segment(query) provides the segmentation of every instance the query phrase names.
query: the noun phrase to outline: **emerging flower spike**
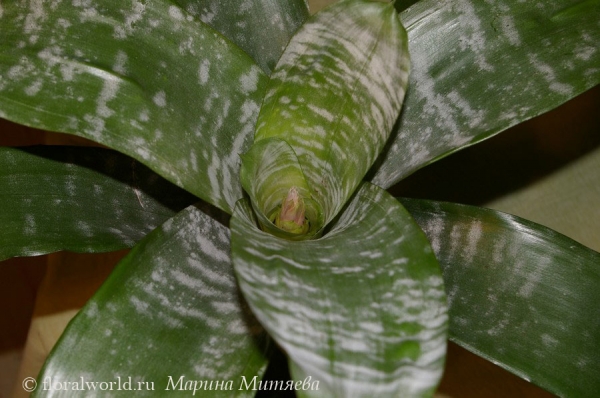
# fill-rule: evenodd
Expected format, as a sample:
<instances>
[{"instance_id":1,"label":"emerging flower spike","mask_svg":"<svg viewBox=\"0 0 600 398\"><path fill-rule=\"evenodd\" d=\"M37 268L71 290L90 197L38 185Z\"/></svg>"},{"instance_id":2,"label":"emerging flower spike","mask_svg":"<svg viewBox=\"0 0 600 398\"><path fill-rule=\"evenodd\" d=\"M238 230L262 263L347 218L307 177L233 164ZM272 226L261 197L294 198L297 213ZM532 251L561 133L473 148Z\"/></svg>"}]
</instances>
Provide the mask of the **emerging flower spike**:
<instances>
[{"instance_id":1,"label":"emerging flower spike","mask_svg":"<svg viewBox=\"0 0 600 398\"><path fill-rule=\"evenodd\" d=\"M268 138L255 143L247 153L241 156L242 164L240 176L242 185L252 200L252 204L257 218L257 223L263 231L285 239L296 240L312 239L318 237L322 231L323 223L323 216L322 207L314 198L293 150L288 143L278 138Z\"/></svg>"},{"instance_id":2,"label":"emerging flower spike","mask_svg":"<svg viewBox=\"0 0 600 398\"><path fill-rule=\"evenodd\" d=\"M280 211L275 217L274 224L285 231L295 234L304 234L308 232L309 226L309 221L306 219L305 214L306 210L304 200L295 186L292 186L289 191L286 197L283 198Z\"/></svg>"}]
</instances>

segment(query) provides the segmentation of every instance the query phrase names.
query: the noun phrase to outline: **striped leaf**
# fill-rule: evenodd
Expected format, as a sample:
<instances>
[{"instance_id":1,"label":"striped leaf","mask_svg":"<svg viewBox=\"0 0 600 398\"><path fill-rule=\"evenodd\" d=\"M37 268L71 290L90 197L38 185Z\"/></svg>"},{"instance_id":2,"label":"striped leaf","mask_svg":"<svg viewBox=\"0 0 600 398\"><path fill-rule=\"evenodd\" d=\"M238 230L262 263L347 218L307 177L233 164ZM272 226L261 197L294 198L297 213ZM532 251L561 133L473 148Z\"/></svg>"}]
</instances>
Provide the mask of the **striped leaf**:
<instances>
[{"instance_id":1,"label":"striped leaf","mask_svg":"<svg viewBox=\"0 0 600 398\"><path fill-rule=\"evenodd\" d=\"M600 63L598 14L600 16L600 0L559 0L541 3L530 1L503 1L455 0L446 1L422 0L406 10L401 17L409 35L409 48L413 64L409 87L402 115L383 156L378 161L379 165L371 171L372 182L386 189L416 170L463 147L476 143L521 122L547 111L600 83Z\"/></svg>"},{"instance_id":2,"label":"striped leaf","mask_svg":"<svg viewBox=\"0 0 600 398\"><path fill-rule=\"evenodd\" d=\"M470 350L522 377L560 396L577 397L594 397L600 389L600 315L600 254L550 229L516 217L487 209L446 203L401 199L403 203L425 231L442 266L448 296L450 320L450 338Z\"/></svg>"},{"instance_id":3,"label":"striped leaf","mask_svg":"<svg viewBox=\"0 0 600 398\"><path fill-rule=\"evenodd\" d=\"M44 2L32 0L24 2L3 2L0 20L0 117L38 128L75 134L109 146L140 161L162 176L199 197L229 212L242 194L239 178L239 155L249 147L267 77L249 56L214 30L169 1L156 0L140 1L100 0L94 3L83 1Z\"/></svg>"},{"instance_id":4,"label":"striped leaf","mask_svg":"<svg viewBox=\"0 0 600 398\"><path fill-rule=\"evenodd\" d=\"M362 0L343 0L311 17L293 37L272 74L259 115L254 143L271 138L278 138L288 143L297 157L313 200L320 206L325 224L332 220L348 200L383 147L400 110L408 75L409 62L406 47L406 34L391 3L370 2ZM280 162L280 167L272 167L273 179L284 178L279 169L286 166ZM252 193L256 188L245 186L247 192ZM242 162L242 168L256 167ZM262 208L262 203L254 203L256 208ZM272 196L270 191L259 196ZM263 151L270 150L265 144Z\"/></svg>"},{"instance_id":5,"label":"striped leaf","mask_svg":"<svg viewBox=\"0 0 600 398\"><path fill-rule=\"evenodd\" d=\"M164 180L144 166L129 158L109 150L97 148L39 147L19 149L0 147L0 226L0 260L15 256L31 256L62 250L81 252L104 252L130 247L159 225L196 200L193 196Z\"/></svg>"},{"instance_id":6,"label":"striped leaf","mask_svg":"<svg viewBox=\"0 0 600 398\"><path fill-rule=\"evenodd\" d=\"M100 289L73 320L51 353L38 378L37 396L73 397L72 389L43 391L45 378L53 383L89 381L114 382L112 391L97 391L98 396L190 396L189 383L196 381L196 389L208 389L213 397L253 396L254 391L238 390L242 375L249 379L263 372L266 364L265 353L266 336L247 308L238 290L229 256L229 229L196 207L190 207L168 221L141 241L121 262ZM138 390L116 391L119 380ZM224 387L232 380L232 388L215 388L216 382L221 382Z\"/></svg>"},{"instance_id":7,"label":"striped leaf","mask_svg":"<svg viewBox=\"0 0 600 398\"><path fill-rule=\"evenodd\" d=\"M218 31L235 43L253 58L266 74L270 74L293 33L299 28L309 15L307 4L305 0L254 0L241 3L239 0L175 0L181 7Z\"/></svg>"},{"instance_id":8,"label":"striped leaf","mask_svg":"<svg viewBox=\"0 0 600 398\"><path fill-rule=\"evenodd\" d=\"M372 397L400 396L408 397L432 394L441 376L446 346L446 309L444 289L439 267L426 238L402 206L386 192L370 184L364 184L324 237L315 240L291 241L268 234L257 228L251 207L245 200L238 203L231 220L233 264L243 293L260 322L288 355L293 380L303 380L309 376L319 383L319 389L303 391L307 396Z\"/></svg>"}]
</instances>

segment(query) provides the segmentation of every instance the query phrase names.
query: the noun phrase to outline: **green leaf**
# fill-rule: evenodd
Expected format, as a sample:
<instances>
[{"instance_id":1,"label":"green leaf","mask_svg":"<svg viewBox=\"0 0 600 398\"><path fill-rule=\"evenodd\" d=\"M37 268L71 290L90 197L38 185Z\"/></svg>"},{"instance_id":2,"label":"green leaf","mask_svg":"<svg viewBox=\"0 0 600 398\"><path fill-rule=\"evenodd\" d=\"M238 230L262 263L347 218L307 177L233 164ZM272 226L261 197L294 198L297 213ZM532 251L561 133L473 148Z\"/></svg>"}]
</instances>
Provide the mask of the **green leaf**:
<instances>
[{"instance_id":1,"label":"green leaf","mask_svg":"<svg viewBox=\"0 0 600 398\"><path fill-rule=\"evenodd\" d=\"M258 119L254 143L270 138L278 138L287 142L295 153L314 201L321 207L325 224L332 220L351 196L383 147L400 110L408 77L409 65L406 34L391 3L368 2L363 0L344 0L312 16L293 37L272 74ZM255 204L256 208L264 207L262 203ZM272 191L260 196L272 196ZM280 173L276 167L271 173ZM242 162L242 168L249 167Z\"/></svg>"},{"instance_id":2,"label":"green leaf","mask_svg":"<svg viewBox=\"0 0 600 398\"><path fill-rule=\"evenodd\" d=\"M85 1L47 3L34 1L28 3L10 2L5 4L0 22L0 77L0 117L38 128L75 134L103 144L135 158L166 178L201 198L229 212L243 193L239 184L239 157L249 146L267 78L258 66L240 49L212 29L169 1L128 1L104 0L95 4Z\"/></svg>"},{"instance_id":3,"label":"green leaf","mask_svg":"<svg viewBox=\"0 0 600 398\"><path fill-rule=\"evenodd\" d=\"M203 382L232 381L234 391L213 389L211 396L250 396L254 391L238 390L242 375L249 379L263 372L266 364L265 352L266 334L251 314L239 293L229 256L229 229L196 207L190 207L165 223L141 241L121 262L103 285L69 325L50 355L38 379L38 386L43 387L43 381L49 377L52 383L90 381L114 382L115 390L120 376L122 382L131 381L133 387L142 389L134 392L136 396L190 395L193 391L185 390L186 383L197 381L198 390ZM73 391L44 391L38 387L38 396L73 396ZM137 382L153 383L154 391L146 391L146 383L138 386ZM132 391L122 391L119 396L132 396ZM116 391L108 391L102 395L114 395ZM177 384L181 376L183 383Z\"/></svg>"},{"instance_id":4,"label":"green leaf","mask_svg":"<svg viewBox=\"0 0 600 398\"><path fill-rule=\"evenodd\" d=\"M161 178L144 166L129 158L112 151L98 148L34 147L19 149L0 147L0 226L0 260L16 256L32 256L62 250L81 252L93 252L112 251L132 246L156 227L197 199Z\"/></svg>"},{"instance_id":5,"label":"green leaf","mask_svg":"<svg viewBox=\"0 0 600 398\"><path fill-rule=\"evenodd\" d=\"M403 203L421 226L429 238L443 269L450 310L450 336L452 340L516 374L560 396L584 397L596 395L600 388L600 314L597 307L600 302L600 254L581 245L567 237L540 225L512 216L487 209L446 203L401 199Z\"/></svg>"},{"instance_id":6,"label":"green leaf","mask_svg":"<svg viewBox=\"0 0 600 398\"><path fill-rule=\"evenodd\" d=\"M409 37L409 48L413 64L408 93L400 120L384 155L378 161L379 165L371 171L374 175L372 182L385 188L389 187L416 170L455 151L480 141L519 123L549 110L600 83L600 55L599 0L564 0L545 2L542 6L532 1L492 2L473 0L458 0L446 1L427 0L418 2L401 15Z\"/></svg>"},{"instance_id":7,"label":"green leaf","mask_svg":"<svg viewBox=\"0 0 600 398\"><path fill-rule=\"evenodd\" d=\"M270 74L290 38L310 14L305 0L254 0L241 3L237 0L176 0L175 2L188 12L220 32L253 57L253 58L266 74Z\"/></svg>"},{"instance_id":8,"label":"green leaf","mask_svg":"<svg viewBox=\"0 0 600 398\"><path fill-rule=\"evenodd\" d=\"M250 205L245 200L238 203L231 220L233 264L243 293L260 322L288 355L293 379L299 380L309 376L319 383L319 390L303 391L307 395L348 397L359 396L419 396L433 392L441 376L445 354L447 318L444 289L439 267L425 236L401 205L386 192L370 184L365 184L321 239L290 242L257 229Z\"/></svg>"}]
</instances>

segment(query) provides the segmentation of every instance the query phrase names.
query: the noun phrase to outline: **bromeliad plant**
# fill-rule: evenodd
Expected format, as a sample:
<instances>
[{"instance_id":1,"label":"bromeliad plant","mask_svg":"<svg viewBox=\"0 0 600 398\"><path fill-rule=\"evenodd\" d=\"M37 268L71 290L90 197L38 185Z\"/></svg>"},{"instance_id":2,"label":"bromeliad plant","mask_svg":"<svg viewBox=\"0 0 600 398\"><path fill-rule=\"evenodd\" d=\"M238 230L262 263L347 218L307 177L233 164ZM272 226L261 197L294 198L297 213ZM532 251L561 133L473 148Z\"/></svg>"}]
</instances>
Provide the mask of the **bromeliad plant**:
<instances>
[{"instance_id":1,"label":"bromeliad plant","mask_svg":"<svg viewBox=\"0 0 600 398\"><path fill-rule=\"evenodd\" d=\"M5 258L66 250L94 252L133 248L69 326L48 359L38 379L56 382L126 379L155 383L156 390L135 392L160 395L169 386L186 395L188 387L220 386L211 392L225 396L254 394L270 356L270 337L287 353L292 378L306 396L420 396L432 394L442 374L447 333L453 340L546 389L565 396L592 396L600 387L600 322L595 305L600 301L600 255L544 227L486 209L416 200L397 200L384 190L419 168L560 104L600 82L599 1L562 0L540 5L531 2L419 1L389 3L343 0L310 18L303 0L53 1L4 1L0 6L0 116L26 125L83 136L114 149L52 147L0 150L1 256ZM198 197L211 205L191 205ZM407 86L406 102L398 119Z\"/></svg>"}]
</instances>

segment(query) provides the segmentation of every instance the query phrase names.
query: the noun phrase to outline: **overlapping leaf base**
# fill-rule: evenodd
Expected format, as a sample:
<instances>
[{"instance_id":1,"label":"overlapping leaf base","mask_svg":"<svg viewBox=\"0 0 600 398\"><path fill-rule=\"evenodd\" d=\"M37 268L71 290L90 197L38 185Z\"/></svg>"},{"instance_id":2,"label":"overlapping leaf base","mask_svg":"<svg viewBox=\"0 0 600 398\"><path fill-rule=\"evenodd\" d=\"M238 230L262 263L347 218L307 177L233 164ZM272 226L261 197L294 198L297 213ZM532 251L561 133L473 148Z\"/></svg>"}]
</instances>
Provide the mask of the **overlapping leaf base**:
<instances>
[{"instance_id":1,"label":"overlapping leaf base","mask_svg":"<svg viewBox=\"0 0 600 398\"><path fill-rule=\"evenodd\" d=\"M293 378L302 379L309 375L320 382L320 390L304 392L311 396L372 397L400 396L407 397L426 395L433 392L442 374L445 352L447 319L444 289L439 267L426 238L405 210L387 192L366 183L322 239L294 242L272 236L258 229L249 204L244 201L238 203L231 222L233 262L241 288L253 311L269 333L289 355Z\"/></svg>"}]
</instances>

